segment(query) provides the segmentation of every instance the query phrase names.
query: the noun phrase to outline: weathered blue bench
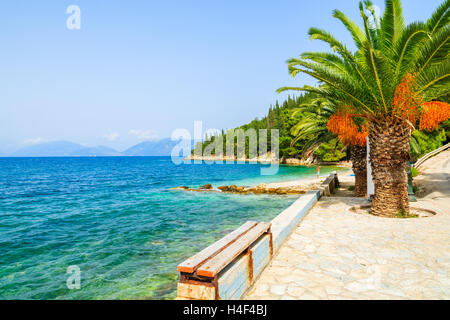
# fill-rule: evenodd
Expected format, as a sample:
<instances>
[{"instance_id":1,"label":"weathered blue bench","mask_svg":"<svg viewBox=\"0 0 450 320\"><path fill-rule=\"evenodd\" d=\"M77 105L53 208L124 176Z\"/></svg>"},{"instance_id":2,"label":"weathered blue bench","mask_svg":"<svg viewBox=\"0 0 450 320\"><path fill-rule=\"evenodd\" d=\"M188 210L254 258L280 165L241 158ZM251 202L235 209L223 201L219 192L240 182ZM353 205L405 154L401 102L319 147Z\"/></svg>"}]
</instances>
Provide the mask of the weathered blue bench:
<instances>
[{"instance_id":1,"label":"weathered blue bench","mask_svg":"<svg viewBox=\"0 0 450 320\"><path fill-rule=\"evenodd\" d=\"M271 224L264 222L248 221L234 231L180 264L177 268L180 273L180 280L178 284L178 298L195 299L204 299L215 300L220 299L218 292L218 277L219 273L232 263L236 259L242 255L248 255L247 277L253 283L253 260L251 246L254 243L264 235L269 235L271 252L271 256L273 252L271 232Z\"/></svg>"}]
</instances>

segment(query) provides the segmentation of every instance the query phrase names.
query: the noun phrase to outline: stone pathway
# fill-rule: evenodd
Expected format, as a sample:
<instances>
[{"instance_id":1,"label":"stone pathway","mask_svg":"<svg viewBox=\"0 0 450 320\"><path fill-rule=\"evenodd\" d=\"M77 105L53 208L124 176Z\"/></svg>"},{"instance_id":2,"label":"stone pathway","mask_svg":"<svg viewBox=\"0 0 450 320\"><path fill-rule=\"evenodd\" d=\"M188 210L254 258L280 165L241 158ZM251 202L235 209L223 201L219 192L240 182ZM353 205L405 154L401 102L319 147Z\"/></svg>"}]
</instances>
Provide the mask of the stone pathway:
<instances>
[{"instance_id":1,"label":"stone pathway","mask_svg":"<svg viewBox=\"0 0 450 320\"><path fill-rule=\"evenodd\" d=\"M346 211L350 206L365 203L363 198L322 198L305 218L282 246L277 254L247 295L245 299L450 299L450 214L445 212L431 218L409 219L388 219Z\"/></svg>"},{"instance_id":2,"label":"stone pathway","mask_svg":"<svg viewBox=\"0 0 450 320\"><path fill-rule=\"evenodd\" d=\"M428 160L420 169L423 173L414 180L422 191L422 198L410 206L430 208L440 212L437 216L427 218L405 219L389 219L347 211L351 206L367 203L364 199L345 197L322 198L308 214L289 237L245 297L249 299L450 299L450 149ZM344 177L343 182L347 183L348 177Z\"/></svg>"}]
</instances>

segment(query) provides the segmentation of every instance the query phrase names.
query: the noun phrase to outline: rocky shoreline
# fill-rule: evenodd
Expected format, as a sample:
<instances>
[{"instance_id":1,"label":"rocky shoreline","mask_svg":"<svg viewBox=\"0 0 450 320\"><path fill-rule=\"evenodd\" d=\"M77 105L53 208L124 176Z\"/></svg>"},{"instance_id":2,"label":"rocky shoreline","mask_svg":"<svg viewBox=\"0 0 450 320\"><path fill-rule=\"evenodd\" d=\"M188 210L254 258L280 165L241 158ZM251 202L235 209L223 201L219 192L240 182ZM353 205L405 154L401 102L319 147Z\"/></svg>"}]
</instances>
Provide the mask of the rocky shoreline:
<instances>
[{"instance_id":1,"label":"rocky shoreline","mask_svg":"<svg viewBox=\"0 0 450 320\"><path fill-rule=\"evenodd\" d=\"M178 186L169 190L176 190L192 192L214 192L236 194L263 194L286 195L298 195L303 194L311 190L317 190L327 177L324 175L319 177L301 178L302 179L284 181L265 183L261 183L256 186L251 186L225 185L215 187L210 184L206 184L199 187ZM344 182L349 181L353 181L352 170L339 172L339 180Z\"/></svg>"},{"instance_id":2,"label":"rocky shoreline","mask_svg":"<svg viewBox=\"0 0 450 320\"><path fill-rule=\"evenodd\" d=\"M315 183L307 185L278 186L273 186L262 183L254 187L249 187L233 185L227 186L228 185L220 186L216 189L210 184L203 185L197 188L190 188L186 186L182 186L173 188L170 190L179 190L197 192L217 192L237 194L271 194L284 195L303 194L310 190L318 187L320 183Z\"/></svg>"}]
</instances>

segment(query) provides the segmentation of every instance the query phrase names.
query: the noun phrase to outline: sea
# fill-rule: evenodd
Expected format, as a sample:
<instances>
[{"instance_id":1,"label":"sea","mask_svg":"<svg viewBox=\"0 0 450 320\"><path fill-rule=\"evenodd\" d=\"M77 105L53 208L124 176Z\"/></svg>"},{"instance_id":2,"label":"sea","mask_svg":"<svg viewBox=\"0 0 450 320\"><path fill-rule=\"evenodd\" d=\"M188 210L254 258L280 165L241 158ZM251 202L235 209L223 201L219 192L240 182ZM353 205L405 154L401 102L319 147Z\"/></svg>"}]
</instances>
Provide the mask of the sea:
<instances>
[{"instance_id":1,"label":"sea","mask_svg":"<svg viewBox=\"0 0 450 320\"><path fill-rule=\"evenodd\" d=\"M248 220L269 221L294 202L299 195L243 195L214 192L189 192L169 189L179 186L197 187L209 183L215 187L231 184L253 186L263 182L286 181L313 177L316 173L316 167L296 166L280 166L276 175L261 175L261 168L269 165L250 163L218 164L175 164L170 157L50 157L46 158L0 158L0 299L172 299L176 297L177 272L176 265L235 229ZM338 168L332 167L321 167L321 174L325 175Z\"/></svg>"}]
</instances>

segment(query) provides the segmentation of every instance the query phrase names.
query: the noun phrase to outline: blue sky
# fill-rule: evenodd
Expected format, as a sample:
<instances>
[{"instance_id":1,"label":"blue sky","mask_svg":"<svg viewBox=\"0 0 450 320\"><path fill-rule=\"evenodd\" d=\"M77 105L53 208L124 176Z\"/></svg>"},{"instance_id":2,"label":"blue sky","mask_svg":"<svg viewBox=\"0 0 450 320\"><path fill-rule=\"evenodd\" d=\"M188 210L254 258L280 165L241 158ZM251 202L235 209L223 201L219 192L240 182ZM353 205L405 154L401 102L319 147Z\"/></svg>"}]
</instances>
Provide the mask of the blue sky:
<instances>
[{"instance_id":1,"label":"blue sky","mask_svg":"<svg viewBox=\"0 0 450 320\"><path fill-rule=\"evenodd\" d=\"M175 128L185 128L193 132L193 120L202 120L205 128L233 128L266 114L270 104L285 98L286 94L277 95L274 90L285 85L314 84L312 80L304 76L293 79L288 75L285 61L304 51L328 50L321 42L308 40L307 31L312 25L329 30L338 38L351 45L351 39L339 22L331 16L332 9L338 8L359 22L358 1L349 0L281 1L119 1L81 0L29 1L2 1L0 13L0 38L3 46L0 52L1 87L0 128L0 151L9 152L25 145L43 141L68 140L88 145L107 145L121 150L142 140L168 137ZM442 0L404 0L404 13L408 22L427 19ZM67 8L72 3L81 8L81 30L66 29ZM373 3L383 9L383 1L377 0Z\"/></svg>"}]
</instances>

